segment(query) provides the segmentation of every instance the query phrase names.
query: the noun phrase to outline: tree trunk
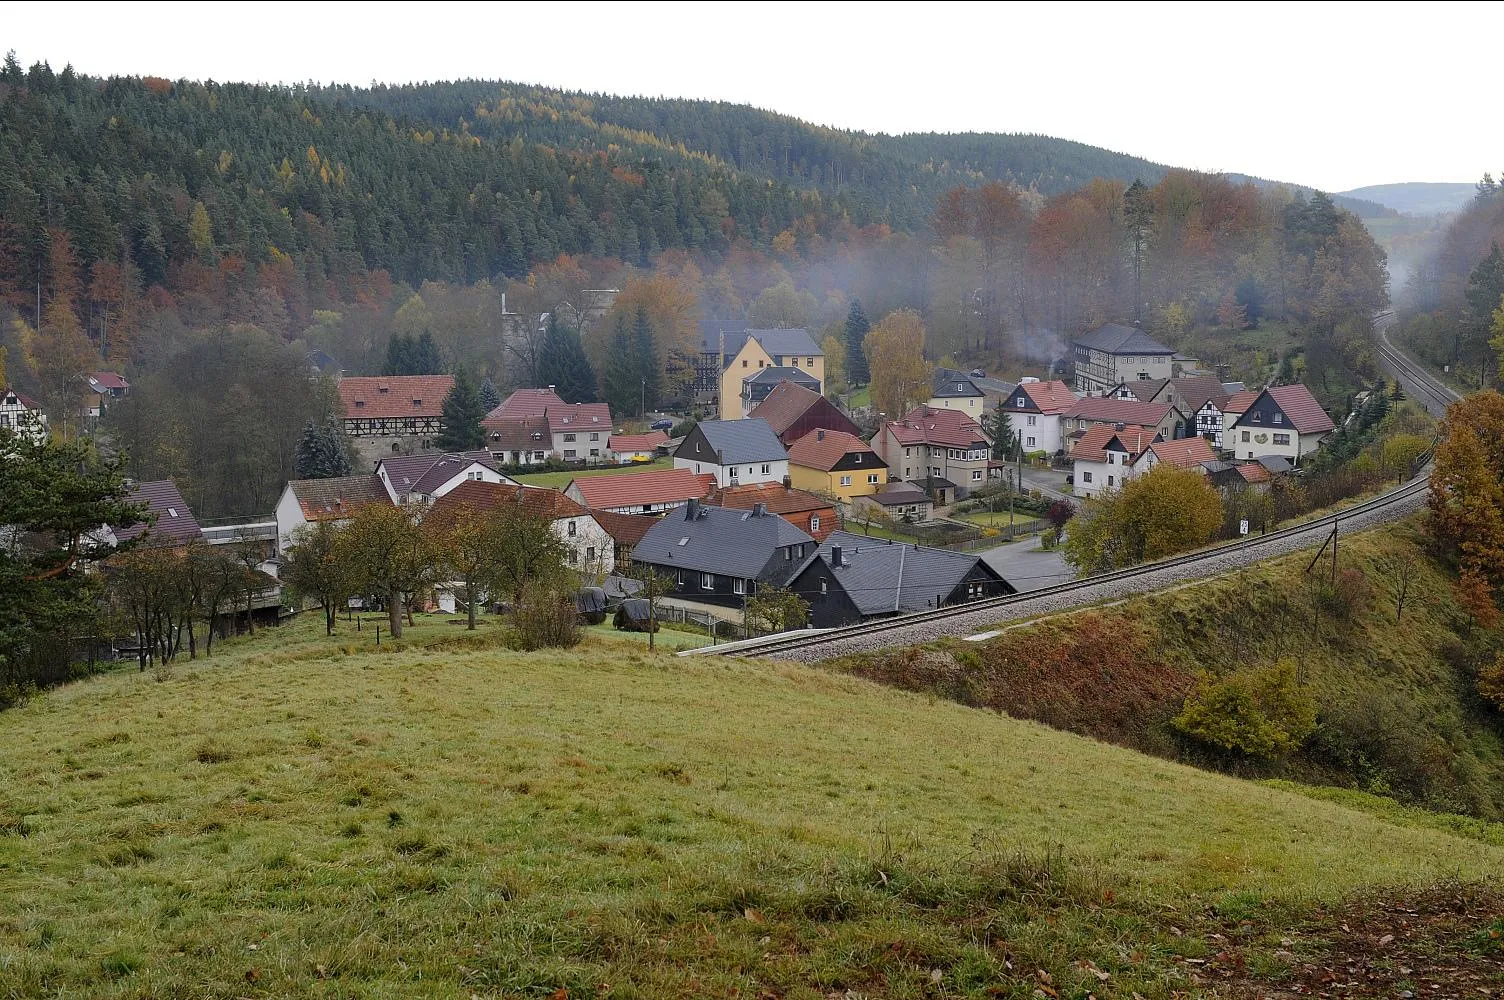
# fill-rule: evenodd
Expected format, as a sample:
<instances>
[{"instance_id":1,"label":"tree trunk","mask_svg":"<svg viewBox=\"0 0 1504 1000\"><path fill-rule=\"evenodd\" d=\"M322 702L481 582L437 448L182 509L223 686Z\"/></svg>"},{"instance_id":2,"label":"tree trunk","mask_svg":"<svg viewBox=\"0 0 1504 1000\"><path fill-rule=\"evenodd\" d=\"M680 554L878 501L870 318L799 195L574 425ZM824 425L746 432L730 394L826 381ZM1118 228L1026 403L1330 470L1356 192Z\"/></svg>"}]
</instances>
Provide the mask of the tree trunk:
<instances>
[{"instance_id":1,"label":"tree trunk","mask_svg":"<svg viewBox=\"0 0 1504 1000\"><path fill-rule=\"evenodd\" d=\"M334 634L335 620L335 604L331 601L327 601L323 604L326 620L326 635L332 636Z\"/></svg>"},{"instance_id":2,"label":"tree trunk","mask_svg":"<svg viewBox=\"0 0 1504 1000\"><path fill-rule=\"evenodd\" d=\"M192 615L188 615L187 620L190 660L196 659L196 637Z\"/></svg>"},{"instance_id":3,"label":"tree trunk","mask_svg":"<svg viewBox=\"0 0 1504 1000\"><path fill-rule=\"evenodd\" d=\"M473 583L467 581L466 586L466 597L468 606L467 611L467 630L475 630L477 627L477 617L475 587Z\"/></svg>"},{"instance_id":4,"label":"tree trunk","mask_svg":"<svg viewBox=\"0 0 1504 1000\"><path fill-rule=\"evenodd\" d=\"M396 591L392 591L388 596L389 633L393 639L400 639L402 635L403 619L403 608L402 595Z\"/></svg>"},{"instance_id":5,"label":"tree trunk","mask_svg":"<svg viewBox=\"0 0 1504 1000\"><path fill-rule=\"evenodd\" d=\"M255 630L253 618L253 613L254 590L248 587L246 602L247 624L247 633L254 636Z\"/></svg>"}]
</instances>

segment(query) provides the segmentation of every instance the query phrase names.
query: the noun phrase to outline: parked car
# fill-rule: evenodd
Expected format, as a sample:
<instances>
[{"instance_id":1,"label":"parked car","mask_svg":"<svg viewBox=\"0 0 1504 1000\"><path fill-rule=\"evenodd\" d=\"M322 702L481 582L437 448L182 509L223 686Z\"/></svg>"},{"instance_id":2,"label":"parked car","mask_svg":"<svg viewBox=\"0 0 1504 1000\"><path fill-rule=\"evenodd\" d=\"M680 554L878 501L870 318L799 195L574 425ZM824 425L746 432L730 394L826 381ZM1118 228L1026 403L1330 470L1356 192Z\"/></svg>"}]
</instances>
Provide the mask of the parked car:
<instances>
[{"instance_id":1,"label":"parked car","mask_svg":"<svg viewBox=\"0 0 1504 1000\"><path fill-rule=\"evenodd\" d=\"M650 428L653 430L660 430L667 431L672 429L675 421L670 418L662 418L651 423Z\"/></svg>"}]
</instances>

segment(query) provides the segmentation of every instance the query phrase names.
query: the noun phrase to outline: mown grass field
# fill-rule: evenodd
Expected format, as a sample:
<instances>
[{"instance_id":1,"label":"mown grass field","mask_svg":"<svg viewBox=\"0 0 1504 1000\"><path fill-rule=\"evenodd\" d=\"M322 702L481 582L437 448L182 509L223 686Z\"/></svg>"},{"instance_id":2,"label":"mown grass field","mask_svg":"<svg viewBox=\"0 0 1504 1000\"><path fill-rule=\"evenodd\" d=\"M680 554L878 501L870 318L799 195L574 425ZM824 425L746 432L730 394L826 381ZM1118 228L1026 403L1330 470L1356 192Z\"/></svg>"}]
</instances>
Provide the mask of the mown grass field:
<instances>
[{"instance_id":1,"label":"mown grass field","mask_svg":"<svg viewBox=\"0 0 1504 1000\"><path fill-rule=\"evenodd\" d=\"M673 468L672 458L660 458L650 462L600 467L582 468L577 470L522 474L512 477L524 485L563 490L573 479L607 475L618 475L657 469Z\"/></svg>"},{"instance_id":2,"label":"mown grass field","mask_svg":"<svg viewBox=\"0 0 1504 1000\"><path fill-rule=\"evenodd\" d=\"M1197 963L1224 948L1212 932L1266 942L1260 972L1280 976L1279 929L1309 905L1371 887L1481 878L1504 869L1504 849L1425 825L1203 772L1027 723L807 667L648 656L639 642L595 635L571 653L518 654L484 646L496 633L468 637L444 620L426 619L397 650L377 653L345 625L332 641L308 620L228 643L213 657L159 671L112 673L54 691L0 717L0 996L759 997L979 997L1200 995Z\"/></svg>"}]
</instances>

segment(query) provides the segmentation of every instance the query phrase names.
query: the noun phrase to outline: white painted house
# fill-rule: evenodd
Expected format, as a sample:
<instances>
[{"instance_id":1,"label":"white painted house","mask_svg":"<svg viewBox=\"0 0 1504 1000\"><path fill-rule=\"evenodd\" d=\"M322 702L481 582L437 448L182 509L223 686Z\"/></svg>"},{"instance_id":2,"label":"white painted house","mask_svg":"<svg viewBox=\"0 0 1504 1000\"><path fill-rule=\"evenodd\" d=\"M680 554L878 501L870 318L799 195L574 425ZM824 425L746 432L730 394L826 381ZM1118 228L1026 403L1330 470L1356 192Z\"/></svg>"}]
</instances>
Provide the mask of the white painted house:
<instances>
[{"instance_id":1,"label":"white painted house","mask_svg":"<svg viewBox=\"0 0 1504 1000\"><path fill-rule=\"evenodd\" d=\"M465 482L515 483L496 469L494 459L488 450L459 453L395 456L377 461L376 472L393 503L432 503Z\"/></svg>"},{"instance_id":2,"label":"white painted house","mask_svg":"<svg viewBox=\"0 0 1504 1000\"><path fill-rule=\"evenodd\" d=\"M1260 391L1245 390L1230 399L1224 411L1228 426L1224 433L1224 448L1233 452L1236 459L1245 460L1279 456L1298 466L1301 458L1314 452L1336 427L1306 386L1298 384L1269 387Z\"/></svg>"},{"instance_id":3,"label":"white painted house","mask_svg":"<svg viewBox=\"0 0 1504 1000\"><path fill-rule=\"evenodd\" d=\"M759 417L737 420L708 421L699 423L683 440L674 453L675 467L714 476L718 486L723 487L760 483L782 483L790 473L787 451L768 423Z\"/></svg>"},{"instance_id":4,"label":"white painted house","mask_svg":"<svg viewBox=\"0 0 1504 1000\"><path fill-rule=\"evenodd\" d=\"M45 440L48 432L46 415L35 401L11 388L0 389L0 429L11 430L19 435L27 435L39 442Z\"/></svg>"},{"instance_id":5,"label":"white painted house","mask_svg":"<svg viewBox=\"0 0 1504 1000\"><path fill-rule=\"evenodd\" d=\"M321 521L343 524L360 508L370 503L395 504L380 478L376 474L322 479L294 480L285 486L276 508L276 548L279 555L285 554L296 541L298 530L308 524Z\"/></svg>"},{"instance_id":6,"label":"white painted house","mask_svg":"<svg viewBox=\"0 0 1504 1000\"><path fill-rule=\"evenodd\" d=\"M1076 496L1087 498L1097 497L1107 491L1120 488L1134 475L1133 466L1158 436L1157 429L1131 425L1094 425L1077 442L1071 453L1073 461L1073 491Z\"/></svg>"}]
</instances>

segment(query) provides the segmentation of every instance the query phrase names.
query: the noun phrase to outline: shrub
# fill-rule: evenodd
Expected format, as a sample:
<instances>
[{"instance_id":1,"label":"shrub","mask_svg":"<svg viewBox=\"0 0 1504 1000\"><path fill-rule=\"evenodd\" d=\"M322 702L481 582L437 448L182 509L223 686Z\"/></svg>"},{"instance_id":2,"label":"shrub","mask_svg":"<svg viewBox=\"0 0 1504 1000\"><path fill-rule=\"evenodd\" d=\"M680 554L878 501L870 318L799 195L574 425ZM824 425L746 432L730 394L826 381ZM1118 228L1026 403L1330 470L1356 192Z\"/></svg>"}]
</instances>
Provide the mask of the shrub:
<instances>
[{"instance_id":1,"label":"shrub","mask_svg":"<svg viewBox=\"0 0 1504 1000\"><path fill-rule=\"evenodd\" d=\"M571 648L580 642L576 603L571 595L550 589L531 589L525 592L514 613L514 622L519 648L526 652L547 648Z\"/></svg>"},{"instance_id":2,"label":"shrub","mask_svg":"<svg viewBox=\"0 0 1504 1000\"><path fill-rule=\"evenodd\" d=\"M1239 670L1219 680L1208 679L1186 699L1182 712L1172 720L1173 727L1185 736L1216 748L1262 759L1280 759L1297 749L1316 728L1315 699L1297 682L1294 662L1284 658L1272 667Z\"/></svg>"},{"instance_id":3,"label":"shrub","mask_svg":"<svg viewBox=\"0 0 1504 1000\"><path fill-rule=\"evenodd\" d=\"M1504 653L1496 654L1491 663L1485 665L1478 671L1477 691L1495 707L1504 712Z\"/></svg>"},{"instance_id":4,"label":"shrub","mask_svg":"<svg viewBox=\"0 0 1504 1000\"><path fill-rule=\"evenodd\" d=\"M1372 589L1364 573L1355 567L1339 571L1334 580L1324 576L1313 578L1314 599L1321 611L1335 619L1348 622L1354 621L1366 611L1372 599Z\"/></svg>"}]
</instances>

